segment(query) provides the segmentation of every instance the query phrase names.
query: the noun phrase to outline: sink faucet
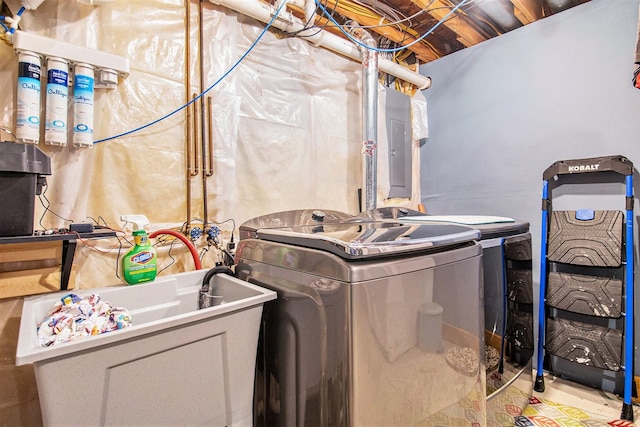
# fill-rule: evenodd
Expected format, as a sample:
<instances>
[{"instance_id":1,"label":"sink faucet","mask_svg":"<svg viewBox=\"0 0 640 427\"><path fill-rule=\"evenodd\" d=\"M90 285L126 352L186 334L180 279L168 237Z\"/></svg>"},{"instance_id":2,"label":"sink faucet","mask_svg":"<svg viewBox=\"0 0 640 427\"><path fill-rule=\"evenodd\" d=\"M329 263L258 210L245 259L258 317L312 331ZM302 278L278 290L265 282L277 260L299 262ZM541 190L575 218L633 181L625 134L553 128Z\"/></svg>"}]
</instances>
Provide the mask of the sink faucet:
<instances>
[{"instance_id":1,"label":"sink faucet","mask_svg":"<svg viewBox=\"0 0 640 427\"><path fill-rule=\"evenodd\" d=\"M213 289L210 282L216 274L226 274L234 276L233 272L230 268L220 265L217 266L208 271L203 278L202 284L199 293L199 309L202 309L222 304L223 302L223 296L212 294Z\"/></svg>"}]
</instances>

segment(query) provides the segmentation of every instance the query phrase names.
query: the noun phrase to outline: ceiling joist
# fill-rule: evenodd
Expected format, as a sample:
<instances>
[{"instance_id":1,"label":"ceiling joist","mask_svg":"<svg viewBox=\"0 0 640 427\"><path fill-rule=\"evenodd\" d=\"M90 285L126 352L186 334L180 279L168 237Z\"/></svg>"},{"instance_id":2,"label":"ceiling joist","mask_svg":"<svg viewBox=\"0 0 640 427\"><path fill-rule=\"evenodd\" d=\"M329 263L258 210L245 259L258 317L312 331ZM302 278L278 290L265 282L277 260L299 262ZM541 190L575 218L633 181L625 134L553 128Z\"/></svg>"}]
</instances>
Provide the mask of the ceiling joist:
<instances>
[{"instance_id":1,"label":"ceiling joist","mask_svg":"<svg viewBox=\"0 0 640 427\"><path fill-rule=\"evenodd\" d=\"M514 7L514 14L517 19L524 25L537 21L543 17L543 8L541 0L510 0Z\"/></svg>"},{"instance_id":2,"label":"ceiling joist","mask_svg":"<svg viewBox=\"0 0 640 427\"><path fill-rule=\"evenodd\" d=\"M482 0L474 0L450 13L463 0L321 0L321 4L342 24L352 20L376 34L380 46L409 46L393 59L399 62L410 57L409 63L413 63L413 56L421 63L429 62L461 49L472 46L517 28L513 23L519 21L523 26L591 0L572 0L562 2L562 7L549 7L550 0ZM315 29L322 29L342 37L347 37L327 17L318 12L314 23ZM305 19L303 7L308 0L295 0L287 5L299 19ZM505 10L500 10L497 3L494 8L480 6L477 1L483 1L501 3ZM262 0L273 4L280 0ZM511 17L503 15L511 13ZM441 23L434 29L437 22Z\"/></svg>"},{"instance_id":3,"label":"ceiling joist","mask_svg":"<svg viewBox=\"0 0 640 427\"><path fill-rule=\"evenodd\" d=\"M357 14L353 9L346 7L344 1L332 0L327 0L327 6L345 17L353 20L364 26L371 26L372 31L400 45L407 45L417 41L416 37L404 30L392 25L381 25L389 22L386 19L372 12L371 15ZM424 43L418 42L409 47L409 50L413 51L422 62L429 62L439 58L440 55Z\"/></svg>"},{"instance_id":4,"label":"ceiling joist","mask_svg":"<svg viewBox=\"0 0 640 427\"><path fill-rule=\"evenodd\" d=\"M456 33L460 42L466 47L474 45L486 40L487 38L475 29L475 25L465 14L457 13L448 18L444 25ZM427 9L428 13L439 21L445 17L455 6L448 1L444 0L410 0L421 9Z\"/></svg>"}]
</instances>

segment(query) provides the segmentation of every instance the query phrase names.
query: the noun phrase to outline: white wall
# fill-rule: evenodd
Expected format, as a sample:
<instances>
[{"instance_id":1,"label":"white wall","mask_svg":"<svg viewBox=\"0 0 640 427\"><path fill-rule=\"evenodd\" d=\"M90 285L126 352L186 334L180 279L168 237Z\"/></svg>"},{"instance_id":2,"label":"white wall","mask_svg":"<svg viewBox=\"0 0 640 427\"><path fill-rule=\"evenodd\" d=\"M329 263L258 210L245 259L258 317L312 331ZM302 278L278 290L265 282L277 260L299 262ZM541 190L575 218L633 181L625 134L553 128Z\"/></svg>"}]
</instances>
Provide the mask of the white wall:
<instances>
[{"instance_id":1,"label":"white wall","mask_svg":"<svg viewBox=\"0 0 640 427\"><path fill-rule=\"evenodd\" d=\"M607 0L592 1L423 66L420 72L433 78L433 85L427 92L430 136L421 149L421 181L422 201L431 214L485 214L509 216L529 221L533 238L534 268L534 294L538 294L542 174L547 167L558 160L622 154L640 167L640 91L632 86L638 18L638 0L613 1ZM596 200L596 194L586 196L586 200ZM636 320L636 344L639 335ZM636 373L639 358L636 350ZM640 194L636 183L635 195ZM636 308L640 300L636 294Z\"/></svg>"}]
</instances>

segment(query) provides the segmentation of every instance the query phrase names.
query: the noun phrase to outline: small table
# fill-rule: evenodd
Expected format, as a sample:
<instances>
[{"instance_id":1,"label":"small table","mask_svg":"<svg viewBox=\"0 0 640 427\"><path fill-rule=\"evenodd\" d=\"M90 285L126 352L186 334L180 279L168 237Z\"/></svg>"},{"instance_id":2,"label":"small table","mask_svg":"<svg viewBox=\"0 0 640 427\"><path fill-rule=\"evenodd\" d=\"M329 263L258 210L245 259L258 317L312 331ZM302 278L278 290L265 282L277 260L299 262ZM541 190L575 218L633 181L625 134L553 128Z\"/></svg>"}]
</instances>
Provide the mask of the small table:
<instances>
[{"instance_id":1,"label":"small table","mask_svg":"<svg viewBox=\"0 0 640 427\"><path fill-rule=\"evenodd\" d=\"M116 232L110 229L104 228L98 228L91 232L81 233L74 232L32 235L26 236L20 236L0 237L0 245L5 244L39 243L43 242L58 241L62 241L61 277L60 290L67 290L76 248L77 239L95 239L116 237Z\"/></svg>"}]
</instances>

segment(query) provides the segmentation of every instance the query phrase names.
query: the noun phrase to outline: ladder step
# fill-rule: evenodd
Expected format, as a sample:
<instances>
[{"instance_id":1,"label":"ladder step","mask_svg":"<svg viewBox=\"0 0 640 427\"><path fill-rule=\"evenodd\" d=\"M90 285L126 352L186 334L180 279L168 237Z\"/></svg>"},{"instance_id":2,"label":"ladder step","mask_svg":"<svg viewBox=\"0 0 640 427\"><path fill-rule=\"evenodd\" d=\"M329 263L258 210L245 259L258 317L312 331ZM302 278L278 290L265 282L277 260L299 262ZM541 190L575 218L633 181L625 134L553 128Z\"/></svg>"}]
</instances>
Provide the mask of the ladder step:
<instances>
[{"instance_id":1,"label":"ladder step","mask_svg":"<svg viewBox=\"0 0 640 427\"><path fill-rule=\"evenodd\" d=\"M613 371L619 371L621 367L622 334L620 330L558 318L548 318L546 350L551 354L585 366L590 366Z\"/></svg>"},{"instance_id":2,"label":"ladder step","mask_svg":"<svg viewBox=\"0 0 640 427\"><path fill-rule=\"evenodd\" d=\"M579 211L553 211L551 215L548 242L548 260L567 264L602 267L619 267L623 261L622 253L624 216L621 211L593 211L593 219L580 219Z\"/></svg>"},{"instance_id":3,"label":"ladder step","mask_svg":"<svg viewBox=\"0 0 640 427\"><path fill-rule=\"evenodd\" d=\"M623 291L622 280L617 279L566 273L550 272L548 278L547 296L546 301L547 305L563 310L587 315L608 318L620 318L622 314L622 297Z\"/></svg>"}]
</instances>

